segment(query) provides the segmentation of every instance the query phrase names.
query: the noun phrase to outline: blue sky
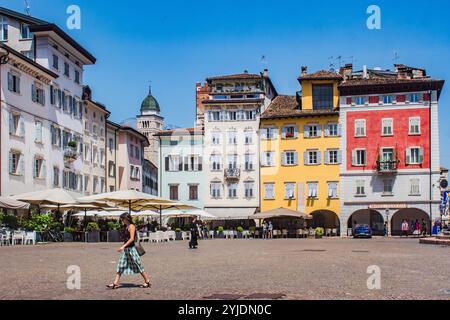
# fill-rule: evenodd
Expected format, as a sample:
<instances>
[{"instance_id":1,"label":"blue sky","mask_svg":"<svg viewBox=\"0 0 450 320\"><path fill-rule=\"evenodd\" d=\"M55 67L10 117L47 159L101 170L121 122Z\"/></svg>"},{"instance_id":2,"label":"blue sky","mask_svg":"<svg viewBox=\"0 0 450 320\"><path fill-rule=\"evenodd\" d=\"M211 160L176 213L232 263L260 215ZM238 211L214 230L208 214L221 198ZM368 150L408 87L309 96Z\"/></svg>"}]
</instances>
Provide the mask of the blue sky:
<instances>
[{"instance_id":1,"label":"blue sky","mask_svg":"<svg viewBox=\"0 0 450 320\"><path fill-rule=\"evenodd\" d=\"M193 126L195 111L195 84L209 76L248 71L257 73L266 67L280 94L292 94L300 88L296 80L302 65L307 65L309 70L328 69L331 61L338 65L336 57L342 56L342 63L353 62L357 69L366 63L370 67L393 68L394 52L399 53L399 63L425 68L433 77L450 80L450 2L445 0L421 1L412 0L384 1L377 0L331 1L274 0L268 1L198 1L184 0L148 1L30 0L32 16L58 24L98 58L97 64L86 68L85 81L93 90L95 99L105 104L112 112L111 120L120 122L137 114L142 100L146 96L150 79L154 94L160 103L167 124L182 126ZM450 92L446 83L440 102L441 163L450 168L450 114L447 110L450 100ZM82 14L82 30L67 30L65 22L67 18L66 9L71 4L79 4ZM381 7L382 30L369 30L366 26L367 6L375 4ZM0 0L0 5L23 12L24 0Z\"/></svg>"}]
</instances>

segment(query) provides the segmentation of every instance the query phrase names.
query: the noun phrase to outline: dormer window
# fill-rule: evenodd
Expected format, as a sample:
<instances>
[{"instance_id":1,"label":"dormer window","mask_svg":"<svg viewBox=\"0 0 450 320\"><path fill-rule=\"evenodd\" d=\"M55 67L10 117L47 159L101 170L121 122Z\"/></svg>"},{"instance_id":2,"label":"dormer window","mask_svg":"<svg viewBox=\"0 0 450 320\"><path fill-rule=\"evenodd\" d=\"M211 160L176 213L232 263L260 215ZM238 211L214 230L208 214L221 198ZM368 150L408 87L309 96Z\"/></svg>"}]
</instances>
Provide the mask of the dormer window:
<instances>
[{"instance_id":1,"label":"dormer window","mask_svg":"<svg viewBox=\"0 0 450 320\"><path fill-rule=\"evenodd\" d=\"M66 61L64 64L64 75L68 77L70 76L70 67L68 63Z\"/></svg>"},{"instance_id":2,"label":"dormer window","mask_svg":"<svg viewBox=\"0 0 450 320\"><path fill-rule=\"evenodd\" d=\"M33 36L29 29L29 25L25 24L21 24L21 39L32 39L33 37Z\"/></svg>"},{"instance_id":3,"label":"dormer window","mask_svg":"<svg viewBox=\"0 0 450 320\"><path fill-rule=\"evenodd\" d=\"M313 85L313 109L316 110L328 109L332 109L334 104L333 101L333 86L332 84L326 85Z\"/></svg>"},{"instance_id":4,"label":"dormer window","mask_svg":"<svg viewBox=\"0 0 450 320\"><path fill-rule=\"evenodd\" d=\"M8 41L8 18L4 17L5 16L0 16L0 41Z\"/></svg>"}]
</instances>

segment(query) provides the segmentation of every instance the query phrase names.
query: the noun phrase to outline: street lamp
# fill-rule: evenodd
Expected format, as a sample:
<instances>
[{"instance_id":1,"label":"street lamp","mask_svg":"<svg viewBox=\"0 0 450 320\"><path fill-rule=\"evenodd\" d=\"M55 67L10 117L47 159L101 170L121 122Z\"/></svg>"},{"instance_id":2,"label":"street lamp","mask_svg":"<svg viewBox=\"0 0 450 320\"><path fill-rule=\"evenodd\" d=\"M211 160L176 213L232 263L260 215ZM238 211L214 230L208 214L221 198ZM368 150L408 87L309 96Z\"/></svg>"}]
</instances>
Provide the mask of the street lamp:
<instances>
[{"instance_id":1,"label":"street lamp","mask_svg":"<svg viewBox=\"0 0 450 320\"><path fill-rule=\"evenodd\" d=\"M7 64L9 60L9 51L4 48L3 45L0 48L0 123L2 122L1 113L2 115L1 108L2 95L1 84L1 65ZM0 142L1 140L1 131L0 129ZM0 196L1 194L1 185L0 183ZM0 173L0 182L1 180L1 171ZM1 160L0 163L1 165ZM1 152L0 154L1 156Z\"/></svg>"},{"instance_id":2,"label":"street lamp","mask_svg":"<svg viewBox=\"0 0 450 320\"><path fill-rule=\"evenodd\" d=\"M389 218L390 210L388 209L385 210L386 218L386 230L385 232L387 233L386 236L389 236L390 232L388 231L390 231L389 226L390 222L389 224Z\"/></svg>"}]
</instances>

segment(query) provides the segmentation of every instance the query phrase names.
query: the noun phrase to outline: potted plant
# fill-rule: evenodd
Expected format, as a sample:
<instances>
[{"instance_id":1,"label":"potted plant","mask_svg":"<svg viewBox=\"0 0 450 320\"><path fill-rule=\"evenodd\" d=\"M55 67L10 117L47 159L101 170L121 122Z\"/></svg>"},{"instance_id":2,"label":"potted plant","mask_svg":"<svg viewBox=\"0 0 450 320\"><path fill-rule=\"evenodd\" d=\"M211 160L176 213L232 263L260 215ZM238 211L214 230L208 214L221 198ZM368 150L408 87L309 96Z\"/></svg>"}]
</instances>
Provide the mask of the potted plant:
<instances>
[{"instance_id":1,"label":"potted plant","mask_svg":"<svg viewBox=\"0 0 450 320\"><path fill-rule=\"evenodd\" d=\"M64 230L64 242L73 242L73 239L74 241L73 235L75 231L75 229L71 227L65 227Z\"/></svg>"},{"instance_id":2,"label":"potted plant","mask_svg":"<svg viewBox=\"0 0 450 320\"><path fill-rule=\"evenodd\" d=\"M320 227L317 227L315 230L315 238L318 239L322 238L325 232L324 228Z\"/></svg>"},{"instance_id":3,"label":"potted plant","mask_svg":"<svg viewBox=\"0 0 450 320\"><path fill-rule=\"evenodd\" d=\"M240 226L236 229L238 234L237 235L238 238L241 239L243 238L243 231L244 231L243 227Z\"/></svg>"},{"instance_id":4,"label":"potted plant","mask_svg":"<svg viewBox=\"0 0 450 320\"><path fill-rule=\"evenodd\" d=\"M77 142L75 141L69 141L67 145L69 147L76 150L77 148Z\"/></svg>"},{"instance_id":5,"label":"potted plant","mask_svg":"<svg viewBox=\"0 0 450 320\"><path fill-rule=\"evenodd\" d=\"M253 227L249 227L249 231L251 236L254 237L255 237L255 234L256 228L252 226Z\"/></svg>"},{"instance_id":6,"label":"potted plant","mask_svg":"<svg viewBox=\"0 0 450 320\"><path fill-rule=\"evenodd\" d=\"M224 237L224 228L223 226L219 226L217 230L217 238L221 238L222 240Z\"/></svg>"},{"instance_id":7,"label":"potted plant","mask_svg":"<svg viewBox=\"0 0 450 320\"><path fill-rule=\"evenodd\" d=\"M89 222L86 228L87 234L87 242L94 243L100 242L100 229L97 223L95 222Z\"/></svg>"},{"instance_id":8,"label":"potted plant","mask_svg":"<svg viewBox=\"0 0 450 320\"><path fill-rule=\"evenodd\" d=\"M181 228L176 228L175 233L176 237L175 240L180 241L178 240L183 240L182 233L182 232Z\"/></svg>"},{"instance_id":9,"label":"potted plant","mask_svg":"<svg viewBox=\"0 0 450 320\"><path fill-rule=\"evenodd\" d=\"M108 223L107 221L108 237L108 242L120 242L120 232L119 234L120 224L117 222L109 221Z\"/></svg>"}]
</instances>

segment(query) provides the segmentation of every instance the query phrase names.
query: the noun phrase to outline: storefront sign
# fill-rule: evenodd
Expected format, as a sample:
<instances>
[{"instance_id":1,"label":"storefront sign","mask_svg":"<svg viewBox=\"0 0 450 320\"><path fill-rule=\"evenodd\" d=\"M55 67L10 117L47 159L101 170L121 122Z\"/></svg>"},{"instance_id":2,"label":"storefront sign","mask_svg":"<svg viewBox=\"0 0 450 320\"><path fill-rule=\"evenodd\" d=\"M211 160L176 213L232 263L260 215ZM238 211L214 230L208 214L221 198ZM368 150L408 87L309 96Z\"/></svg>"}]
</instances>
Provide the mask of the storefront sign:
<instances>
[{"instance_id":1,"label":"storefront sign","mask_svg":"<svg viewBox=\"0 0 450 320\"><path fill-rule=\"evenodd\" d=\"M396 204L373 204L369 205L369 209L403 209L408 208L407 204L403 204L400 203Z\"/></svg>"}]
</instances>

